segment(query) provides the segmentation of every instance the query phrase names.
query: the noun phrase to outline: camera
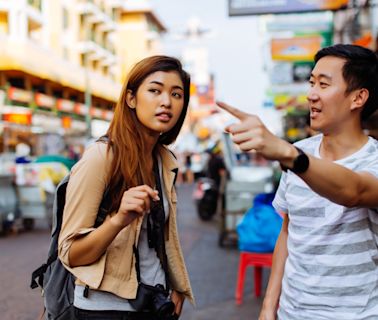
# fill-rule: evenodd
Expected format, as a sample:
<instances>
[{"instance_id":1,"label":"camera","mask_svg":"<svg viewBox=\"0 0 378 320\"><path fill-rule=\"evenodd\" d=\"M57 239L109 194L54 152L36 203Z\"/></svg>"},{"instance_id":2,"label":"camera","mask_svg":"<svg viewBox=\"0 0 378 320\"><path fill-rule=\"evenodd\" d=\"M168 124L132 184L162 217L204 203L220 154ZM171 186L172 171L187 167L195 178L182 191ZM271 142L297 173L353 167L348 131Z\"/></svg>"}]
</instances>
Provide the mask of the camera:
<instances>
[{"instance_id":1,"label":"camera","mask_svg":"<svg viewBox=\"0 0 378 320\"><path fill-rule=\"evenodd\" d=\"M165 290L163 285L159 284L155 285L156 286L147 285L143 283L139 283L136 299L128 300L132 307L138 311L143 311L147 310L152 312L157 315L157 319L167 319L173 314L175 306L173 302L170 300L168 292Z\"/></svg>"}]
</instances>

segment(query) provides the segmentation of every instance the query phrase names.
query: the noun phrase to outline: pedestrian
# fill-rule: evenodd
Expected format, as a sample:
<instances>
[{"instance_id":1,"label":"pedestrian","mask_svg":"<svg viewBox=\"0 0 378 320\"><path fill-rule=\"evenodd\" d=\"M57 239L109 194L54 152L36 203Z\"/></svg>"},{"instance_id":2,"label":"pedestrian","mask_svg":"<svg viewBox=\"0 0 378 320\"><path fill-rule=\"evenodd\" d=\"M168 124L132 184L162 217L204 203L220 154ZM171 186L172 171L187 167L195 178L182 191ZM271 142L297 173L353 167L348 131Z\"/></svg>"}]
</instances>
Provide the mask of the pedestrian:
<instances>
[{"instance_id":1,"label":"pedestrian","mask_svg":"<svg viewBox=\"0 0 378 320\"><path fill-rule=\"evenodd\" d=\"M257 116L244 113L223 103L218 103L222 108L239 118L241 122L225 128L242 150L256 152L271 160L278 160L284 170L273 204L276 210L284 213L283 226L275 247L271 273L259 320L292 320L317 319L347 320L378 319L378 211L378 142L364 134L360 121L368 118L378 107L378 58L371 50L357 46L340 44L321 49L315 56L315 66L311 74L308 98L312 129L320 133L292 145L269 132Z\"/></svg>"},{"instance_id":2,"label":"pedestrian","mask_svg":"<svg viewBox=\"0 0 378 320\"><path fill-rule=\"evenodd\" d=\"M175 158L167 146L175 140L184 122L189 102L190 77L183 69L178 59L165 56L152 56L141 61L131 70L122 90L112 121L105 137L88 147L81 159L72 169L67 189L62 228L59 238L59 256L66 268L76 276L74 303L78 319L179 319L185 297L193 303L193 296L177 233L176 216L177 198L174 183L177 172L177 164ZM110 213L99 227L93 227L105 191L110 200Z\"/></svg>"}]
</instances>

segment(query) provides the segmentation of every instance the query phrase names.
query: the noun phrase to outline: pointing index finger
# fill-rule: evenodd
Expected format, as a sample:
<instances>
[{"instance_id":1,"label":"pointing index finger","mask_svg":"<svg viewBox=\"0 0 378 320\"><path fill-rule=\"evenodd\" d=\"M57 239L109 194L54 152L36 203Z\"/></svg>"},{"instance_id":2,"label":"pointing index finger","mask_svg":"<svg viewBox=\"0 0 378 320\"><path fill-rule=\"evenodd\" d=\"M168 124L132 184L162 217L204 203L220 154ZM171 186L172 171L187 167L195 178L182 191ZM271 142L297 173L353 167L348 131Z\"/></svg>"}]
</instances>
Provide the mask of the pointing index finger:
<instances>
[{"instance_id":1,"label":"pointing index finger","mask_svg":"<svg viewBox=\"0 0 378 320\"><path fill-rule=\"evenodd\" d=\"M248 114L242 111L227 104L223 102L217 101L216 104L221 108L226 111L240 120L242 120L248 116Z\"/></svg>"}]
</instances>

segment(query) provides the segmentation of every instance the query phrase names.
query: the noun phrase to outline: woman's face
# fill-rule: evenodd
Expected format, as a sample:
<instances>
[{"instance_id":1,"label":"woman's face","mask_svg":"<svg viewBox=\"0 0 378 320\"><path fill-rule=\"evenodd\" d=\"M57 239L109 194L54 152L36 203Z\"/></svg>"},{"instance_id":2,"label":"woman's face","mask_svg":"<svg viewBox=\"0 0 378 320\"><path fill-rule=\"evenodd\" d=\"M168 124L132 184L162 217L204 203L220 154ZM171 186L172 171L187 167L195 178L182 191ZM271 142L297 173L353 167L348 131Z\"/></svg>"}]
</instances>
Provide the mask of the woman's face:
<instances>
[{"instance_id":1,"label":"woman's face","mask_svg":"<svg viewBox=\"0 0 378 320\"><path fill-rule=\"evenodd\" d=\"M178 73L174 71L165 72L161 71L156 72L151 74L142 82L135 95L128 93L128 103L130 107L135 109L136 114L139 121L147 130L148 134L157 135L167 132L172 129L177 122L183 109L184 101L184 88L183 83Z\"/></svg>"}]
</instances>

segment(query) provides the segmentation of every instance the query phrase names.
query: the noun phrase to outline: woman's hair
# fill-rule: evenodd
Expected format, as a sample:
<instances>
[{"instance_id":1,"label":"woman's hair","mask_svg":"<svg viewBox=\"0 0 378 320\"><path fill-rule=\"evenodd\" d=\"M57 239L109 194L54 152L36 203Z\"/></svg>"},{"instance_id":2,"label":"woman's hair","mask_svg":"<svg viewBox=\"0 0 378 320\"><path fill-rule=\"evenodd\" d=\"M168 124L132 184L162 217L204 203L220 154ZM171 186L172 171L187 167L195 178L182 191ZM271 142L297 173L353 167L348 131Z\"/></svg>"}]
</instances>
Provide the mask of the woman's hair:
<instances>
[{"instance_id":1,"label":"woman's hair","mask_svg":"<svg viewBox=\"0 0 378 320\"><path fill-rule=\"evenodd\" d=\"M153 180L152 173L146 166L147 160L151 155L146 153L145 142L139 121L136 116L135 110L131 109L127 103L127 94L130 90L135 97L140 86L147 77L153 73L160 71L169 72L177 72L183 84L184 93L183 98L183 108L178 120L174 127L170 130L160 135L158 139L158 144L168 145L175 141L181 129L186 115L189 102L190 92L190 77L188 73L183 70L181 62L177 59L172 57L158 55L146 58L137 63L130 71L127 79L124 84L120 97L116 105L113 119L107 133L109 140L108 150L111 148L114 155L111 166L109 186L109 191L113 198L111 211L117 209L121 200L122 195L125 189L143 184L151 184Z\"/></svg>"}]
</instances>

